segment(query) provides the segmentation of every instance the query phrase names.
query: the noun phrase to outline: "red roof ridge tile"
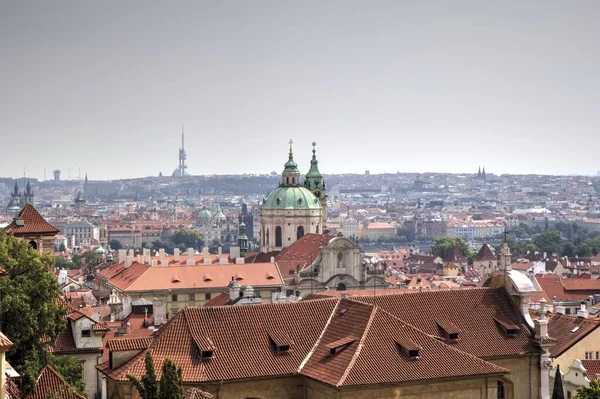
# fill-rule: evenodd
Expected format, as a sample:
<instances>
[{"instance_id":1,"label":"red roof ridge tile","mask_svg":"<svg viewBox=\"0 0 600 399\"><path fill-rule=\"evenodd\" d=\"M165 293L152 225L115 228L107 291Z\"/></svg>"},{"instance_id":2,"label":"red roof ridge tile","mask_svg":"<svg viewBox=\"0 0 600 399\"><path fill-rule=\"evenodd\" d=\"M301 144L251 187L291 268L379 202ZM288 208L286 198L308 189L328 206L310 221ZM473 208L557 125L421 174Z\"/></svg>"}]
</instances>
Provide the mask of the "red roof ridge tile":
<instances>
[{"instance_id":1,"label":"red roof ridge tile","mask_svg":"<svg viewBox=\"0 0 600 399\"><path fill-rule=\"evenodd\" d=\"M354 365L356 361L360 355L365 342L365 340L369 332L374 318L379 309L375 306L373 306L371 312L369 319L364 329L358 345L356 350L344 373L341 378L338 382L337 386L341 386L344 385L345 381L352 370Z\"/></svg>"}]
</instances>

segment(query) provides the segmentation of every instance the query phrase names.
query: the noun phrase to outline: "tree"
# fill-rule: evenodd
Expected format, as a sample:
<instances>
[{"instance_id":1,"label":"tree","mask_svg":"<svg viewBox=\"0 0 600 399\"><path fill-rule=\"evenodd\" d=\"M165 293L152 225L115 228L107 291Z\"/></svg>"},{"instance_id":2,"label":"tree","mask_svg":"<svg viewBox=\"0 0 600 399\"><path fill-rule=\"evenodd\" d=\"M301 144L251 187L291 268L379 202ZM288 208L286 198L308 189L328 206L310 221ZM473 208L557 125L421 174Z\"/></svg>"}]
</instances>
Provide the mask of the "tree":
<instances>
[{"instance_id":1,"label":"tree","mask_svg":"<svg viewBox=\"0 0 600 399\"><path fill-rule=\"evenodd\" d=\"M57 257L56 259L55 257L55 267L56 267L60 269L75 269L78 267L72 262L70 262L65 259L61 257Z\"/></svg>"},{"instance_id":2,"label":"tree","mask_svg":"<svg viewBox=\"0 0 600 399\"><path fill-rule=\"evenodd\" d=\"M75 391L81 394L85 394L85 383L82 378L82 365L78 359L72 356L55 356L51 354L48 354L47 362L75 389Z\"/></svg>"},{"instance_id":3,"label":"tree","mask_svg":"<svg viewBox=\"0 0 600 399\"><path fill-rule=\"evenodd\" d=\"M64 243L65 242L61 242L61 243L58 249L59 252L64 252L66 251L66 247Z\"/></svg>"},{"instance_id":4,"label":"tree","mask_svg":"<svg viewBox=\"0 0 600 399\"><path fill-rule=\"evenodd\" d=\"M564 240L561 234L558 230L549 230L545 232L537 235L533 239L534 244L538 247L540 251L545 252L549 255L554 253L558 254L562 254L564 244Z\"/></svg>"},{"instance_id":5,"label":"tree","mask_svg":"<svg viewBox=\"0 0 600 399\"><path fill-rule=\"evenodd\" d=\"M574 399L600 399L600 381L591 381L589 385L590 386L578 388L577 394Z\"/></svg>"},{"instance_id":6,"label":"tree","mask_svg":"<svg viewBox=\"0 0 600 399\"><path fill-rule=\"evenodd\" d=\"M128 380L134 385L140 394L141 399L159 399L159 388L155 372L153 360L151 353L147 352L145 356L145 373L140 380L130 375L127 376ZM164 380L164 373L163 378Z\"/></svg>"},{"instance_id":7,"label":"tree","mask_svg":"<svg viewBox=\"0 0 600 399\"><path fill-rule=\"evenodd\" d=\"M431 253L436 256L443 258L447 255L454 246L458 247L463 255L468 258L468 257L472 256L472 252L466 242L460 238L456 237L452 237L444 236L436 239L435 243L431 248Z\"/></svg>"},{"instance_id":8,"label":"tree","mask_svg":"<svg viewBox=\"0 0 600 399\"><path fill-rule=\"evenodd\" d=\"M165 359L162 370L162 377L160 381L159 399L184 399L183 381L181 368L176 368L175 364L169 359Z\"/></svg>"},{"instance_id":9,"label":"tree","mask_svg":"<svg viewBox=\"0 0 600 399\"><path fill-rule=\"evenodd\" d=\"M174 244L177 247L184 251L188 248L193 248L199 250L202 248L204 242L202 236L198 231L189 229L181 229L174 234L171 238L171 240Z\"/></svg>"},{"instance_id":10,"label":"tree","mask_svg":"<svg viewBox=\"0 0 600 399\"><path fill-rule=\"evenodd\" d=\"M109 243L111 249L115 250L119 250L123 248L122 247L121 242L116 239L111 239Z\"/></svg>"},{"instance_id":11,"label":"tree","mask_svg":"<svg viewBox=\"0 0 600 399\"><path fill-rule=\"evenodd\" d=\"M0 281L0 326L3 332L14 344L8 352L8 361L22 375L22 391L27 394L33 389L37 375L44 364L47 342L54 342L59 333L65 328L65 311L58 303L57 298L62 294L55 277L49 272L54 269L54 260L50 254L42 254L29 246L26 241L19 239L0 230L0 267L5 270L5 275Z\"/></svg>"}]
</instances>

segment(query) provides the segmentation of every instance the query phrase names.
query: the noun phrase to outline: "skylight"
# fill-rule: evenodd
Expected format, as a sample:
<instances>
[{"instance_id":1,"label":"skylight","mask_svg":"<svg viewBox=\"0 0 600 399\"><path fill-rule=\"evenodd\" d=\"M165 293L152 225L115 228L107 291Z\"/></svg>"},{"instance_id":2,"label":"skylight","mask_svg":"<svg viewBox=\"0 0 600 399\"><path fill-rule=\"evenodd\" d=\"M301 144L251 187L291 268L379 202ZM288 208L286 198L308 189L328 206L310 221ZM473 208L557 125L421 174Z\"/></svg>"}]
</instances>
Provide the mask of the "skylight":
<instances>
[{"instance_id":1,"label":"skylight","mask_svg":"<svg viewBox=\"0 0 600 399\"><path fill-rule=\"evenodd\" d=\"M573 333L577 332L580 328L581 330L581 326L577 326L573 328L573 330L572 328L570 332Z\"/></svg>"}]
</instances>

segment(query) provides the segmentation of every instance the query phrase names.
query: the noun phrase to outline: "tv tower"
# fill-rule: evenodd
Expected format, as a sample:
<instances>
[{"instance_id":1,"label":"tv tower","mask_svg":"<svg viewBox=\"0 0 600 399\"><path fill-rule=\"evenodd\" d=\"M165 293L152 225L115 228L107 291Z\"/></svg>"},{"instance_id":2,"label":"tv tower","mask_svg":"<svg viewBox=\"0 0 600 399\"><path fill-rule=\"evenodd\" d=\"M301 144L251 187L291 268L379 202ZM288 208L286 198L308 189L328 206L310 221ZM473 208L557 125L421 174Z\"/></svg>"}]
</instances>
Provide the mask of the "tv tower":
<instances>
[{"instance_id":1,"label":"tv tower","mask_svg":"<svg viewBox=\"0 0 600 399\"><path fill-rule=\"evenodd\" d=\"M185 169L187 169L187 165L185 164L186 160L186 154L184 146L184 127L182 123L181 143L181 147L179 150L179 176L181 177L185 176Z\"/></svg>"}]
</instances>

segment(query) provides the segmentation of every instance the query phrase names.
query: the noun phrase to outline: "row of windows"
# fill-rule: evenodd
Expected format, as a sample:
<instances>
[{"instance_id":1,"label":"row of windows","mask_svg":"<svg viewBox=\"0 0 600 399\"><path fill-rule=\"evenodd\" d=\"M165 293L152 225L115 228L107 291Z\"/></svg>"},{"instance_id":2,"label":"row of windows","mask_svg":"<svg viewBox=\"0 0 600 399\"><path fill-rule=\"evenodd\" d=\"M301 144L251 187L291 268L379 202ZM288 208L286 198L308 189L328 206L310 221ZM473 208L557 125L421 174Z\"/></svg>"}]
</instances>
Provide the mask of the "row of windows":
<instances>
[{"instance_id":1,"label":"row of windows","mask_svg":"<svg viewBox=\"0 0 600 399\"><path fill-rule=\"evenodd\" d=\"M187 295L187 301L189 301L191 302L196 300L196 294L192 293L188 294ZM179 301L179 297L181 297L177 294L173 294L172 297L172 302L176 302ZM212 294L210 293L206 293L205 295L204 293L205 299L206 300L210 300L212 296ZM181 295L182 297L184 296L182 295Z\"/></svg>"},{"instance_id":2,"label":"row of windows","mask_svg":"<svg viewBox=\"0 0 600 399\"><path fill-rule=\"evenodd\" d=\"M600 351L596 351L595 353L593 351L586 351L585 354L585 360L592 360L597 359L595 360L600 360ZM595 354L595 358L594 359L594 354Z\"/></svg>"}]
</instances>

